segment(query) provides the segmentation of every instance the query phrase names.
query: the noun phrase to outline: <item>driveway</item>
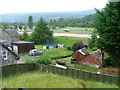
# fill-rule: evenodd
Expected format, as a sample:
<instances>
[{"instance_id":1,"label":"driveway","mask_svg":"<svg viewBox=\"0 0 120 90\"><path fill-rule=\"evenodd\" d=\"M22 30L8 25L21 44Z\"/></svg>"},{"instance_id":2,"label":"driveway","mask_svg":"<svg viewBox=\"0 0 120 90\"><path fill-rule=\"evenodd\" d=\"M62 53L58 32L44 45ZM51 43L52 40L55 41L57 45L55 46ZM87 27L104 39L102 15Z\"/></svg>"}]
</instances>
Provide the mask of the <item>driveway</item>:
<instances>
[{"instance_id":1,"label":"driveway","mask_svg":"<svg viewBox=\"0 0 120 90\"><path fill-rule=\"evenodd\" d=\"M62 33L54 33L53 36L57 36L66 37L70 37L83 38L91 38L91 35L85 34L74 34Z\"/></svg>"}]
</instances>

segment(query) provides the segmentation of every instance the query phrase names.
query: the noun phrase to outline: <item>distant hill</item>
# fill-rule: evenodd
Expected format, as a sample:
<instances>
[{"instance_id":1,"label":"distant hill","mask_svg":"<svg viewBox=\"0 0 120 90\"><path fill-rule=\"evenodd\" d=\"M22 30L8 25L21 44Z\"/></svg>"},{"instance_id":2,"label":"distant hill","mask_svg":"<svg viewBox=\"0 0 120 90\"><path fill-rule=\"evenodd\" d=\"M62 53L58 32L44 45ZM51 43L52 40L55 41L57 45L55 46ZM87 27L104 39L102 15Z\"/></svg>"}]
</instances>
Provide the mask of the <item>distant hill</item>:
<instances>
[{"instance_id":1,"label":"distant hill","mask_svg":"<svg viewBox=\"0 0 120 90\"><path fill-rule=\"evenodd\" d=\"M57 19L61 17L64 18L81 18L85 16L86 15L87 15L95 13L95 10L93 9L89 10L81 11L65 12L48 12L34 13L26 13L28 12L24 13L18 13L4 14L0 14L0 22L6 22L8 23L13 22L11 23L18 22L27 23L28 20L28 16L31 15L33 16L34 22L39 22L37 21L41 18L39 17L43 17L46 21L49 21L51 19Z\"/></svg>"}]
</instances>

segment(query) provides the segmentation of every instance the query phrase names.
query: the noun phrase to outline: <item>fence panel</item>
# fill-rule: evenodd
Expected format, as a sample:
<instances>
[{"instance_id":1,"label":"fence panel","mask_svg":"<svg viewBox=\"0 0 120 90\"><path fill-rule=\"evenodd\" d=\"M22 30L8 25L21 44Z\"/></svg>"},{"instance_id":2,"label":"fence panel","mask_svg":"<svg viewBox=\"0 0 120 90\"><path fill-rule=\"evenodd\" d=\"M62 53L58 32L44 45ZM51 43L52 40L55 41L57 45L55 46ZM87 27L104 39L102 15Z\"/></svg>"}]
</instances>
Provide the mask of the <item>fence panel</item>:
<instances>
[{"instance_id":1,"label":"fence panel","mask_svg":"<svg viewBox=\"0 0 120 90\"><path fill-rule=\"evenodd\" d=\"M42 65L40 64L36 64L36 67L37 69L42 71Z\"/></svg>"},{"instance_id":2,"label":"fence panel","mask_svg":"<svg viewBox=\"0 0 120 90\"><path fill-rule=\"evenodd\" d=\"M78 78L78 70L77 69L73 69L73 76L74 78Z\"/></svg>"},{"instance_id":3,"label":"fence panel","mask_svg":"<svg viewBox=\"0 0 120 90\"><path fill-rule=\"evenodd\" d=\"M5 76L13 75L17 73L21 73L34 70L35 68L35 64L16 64L12 65L4 66L2 68L2 77L7 77Z\"/></svg>"},{"instance_id":4,"label":"fence panel","mask_svg":"<svg viewBox=\"0 0 120 90\"><path fill-rule=\"evenodd\" d=\"M102 74L98 74L98 79L96 79L100 82L104 82L104 75Z\"/></svg>"},{"instance_id":5,"label":"fence panel","mask_svg":"<svg viewBox=\"0 0 120 90\"><path fill-rule=\"evenodd\" d=\"M111 84L111 80L112 76L106 75L104 75L104 82L107 83Z\"/></svg>"},{"instance_id":6,"label":"fence panel","mask_svg":"<svg viewBox=\"0 0 120 90\"><path fill-rule=\"evenodd\" d=\"M50 65L48 65L48 72L52 72L52 66Z\"/></svg>"},{"instance_id":7,"label":"fence panel","mask_svg":"<svg viewBox=\"0 0 120 90\"><path fill-rule=\"evenodd\" d=\"M89 80L91 75L88 71L84 71L84 78L85 80Z\"/></svg>"},{"instance_id":8,"label":"fence panel","mask_svg":"<svg viewBox=\"0 0 120 90\"><path fill-rule=\"evenodd\" d=\"M119 81L120 77L113 77L112 75L111 79L111 83L114 84L120 85L120 81L119 83L120 79Z\"/></svg>"},{"instance_id":9,"label":"fence panel","mask_svg":"<svg viewBox=\"0 0 120 90\"><path fill-rule=\"evenodd\" d=\"M60 75L62 75L62 69L60 68L56 69L59 71L57 73Z\"/></svg>"},{"instance_id":10,"label":"fence panel","mask_svg":"<svg viewBox=\"0 0 120 90\"><path fill-rule=\"evenodd\" d=\"M65 76L67 76L67 69L65 69L61 68L61 74Z\"/></svg>"},{"instance_id":11,"label":"fence panel","mask_svg":"<svg viewBox=\"0 0 120 90\"><path fill-rule=\"evenodd\" d=\"M35 65L36 66L33 62L33 64L26 64L25 66L26 68L25 73L27 71L31 71L36 69ZM24 65L23 64L23 66L24 66Z\"/></svg>"},{"instance_id":12,"label":"fence panel","mask_svg":"<svg viewBox=\"0 0 120 90\"><path fill-rule=\"evenodd\" d=\"M51 72L54 74L55 74L55 70L53 65L51 68Z\"/></svg>"},{"instance_id":13,"label":"fence panel","mask_svg":"<svg viewBox=\"0 0 120 90\"><path fill-rule=\"evenodd\" d=\"M16 65L11 65L0 67L2 70L2 77L4 77L12 75L17 73L21 73L30 71L38 69L43 71L46 72L52 72L52 73L61 75L68 76L81 79L90 80L97 81L105 83L115 84L120 85L120 77L111 76L102 74L93 73L84 71L71 68L64 69L49 65L33 64L14 64Z\"/></svg>"},{"instance_id":14,"label":"fence panel","mask_svg":"<svg viewBox=\"0 0 120 90\"><path fill-rule=\"evenodd\" d=\"M78 77L79 79L83 79L84 78L83 75L83 71L82 70L78 70Z\"/></svg>"},{"instance_id":15,"label":"fence panel","mask_svg":"<svg viewBox=\"0 0 120 90\"><path fill-rule=\"evenodd\" d=\"M73 77L73 70L70 68L68 68L68 76Z\"/></svg>"},{"instance_id":16,"label":"fence panel","mask_svg":"<svg viewBox=\"0 0 120 90\"><path fill-rule=\"evenodd\" d=\"M58 67L55 67L54 65L54 74L58 74Z\"/></svg>"},{"instance_id":17,"label":"fence panel","mask_svg":"<svg viewBox=\"0 0 120 90\"><path fill-rule=\"evenodd\" d=\"M42 71L47 72L48 72L48 66L46 65L42 65Z\"/></svg>"},{"instance_id":18,"label":"fence panel","mask_svg":"<svg viewBox=\"0 0 120 90\"><path fill-rule=\"evenodd\" d=\"M91 71L90 76L90 80L94 81L98 81L99 78L98 77L99 74L95 73L92 73Z\"/></svg>"},{"instance_id":19,"label":"fence panel","mask_svg":"<svg viewBox=\"0 0 120 90\"><path fill-rule=\"evenodd\" d=\"M2 77L4 77L9 76L11 71L10 70L10 66L11 65L2 67Z\"/></svg>"}]
</instances>

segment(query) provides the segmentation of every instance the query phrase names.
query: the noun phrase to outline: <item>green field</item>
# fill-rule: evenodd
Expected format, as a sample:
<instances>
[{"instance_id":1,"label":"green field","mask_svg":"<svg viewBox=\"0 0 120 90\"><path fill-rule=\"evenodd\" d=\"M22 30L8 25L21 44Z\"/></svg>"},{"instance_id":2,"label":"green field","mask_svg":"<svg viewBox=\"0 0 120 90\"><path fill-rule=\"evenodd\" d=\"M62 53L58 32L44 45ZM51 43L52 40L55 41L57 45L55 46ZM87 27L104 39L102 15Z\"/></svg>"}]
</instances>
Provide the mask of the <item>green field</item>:
<instances>
[{"instance_id":1,"label":"green field","mask_svg":"<svg viewBox=\"0 0 120 90\"><path fill-rule=\"evenodd\" d=\"M77 79L71 78L66 76L62 76L51 74L53 73L49 73L41 72L40 70L38 71L34 71L26 73L14 75L15 76L10 76L6 78L3 78L2 81L2 87L11 88L83 88L82 84L80 83L83 83L84 84L86 88L119 88L115 85L112 85L104 83L89 81L85 81Z\"/></svg>"},{"instance_id":2,"label":"green field","mask_svg":"<svg viewBox=\"0 0 120 90\"><path fill-rule=\"evenodd\" d=\"M77 42L83 42L88 43L89 39L82 38L78 38L66 37L54 37L54 38L57 42L57 43L66 45L64 46L66 47L72 47L73 44Z\"/></svg>"},{"instance_id":3,"label":"green field","mask_svg":"<svg viewBox=\"0 0 120 90\"><path fill-rule=\"evenodd\" d=\"M75 27L64 27L66 28L61 28L61 30L67 29L72 30L78 30L87 31L91 31L95 29L96 28L87 28Z\"/></svg>"}]
</instances>

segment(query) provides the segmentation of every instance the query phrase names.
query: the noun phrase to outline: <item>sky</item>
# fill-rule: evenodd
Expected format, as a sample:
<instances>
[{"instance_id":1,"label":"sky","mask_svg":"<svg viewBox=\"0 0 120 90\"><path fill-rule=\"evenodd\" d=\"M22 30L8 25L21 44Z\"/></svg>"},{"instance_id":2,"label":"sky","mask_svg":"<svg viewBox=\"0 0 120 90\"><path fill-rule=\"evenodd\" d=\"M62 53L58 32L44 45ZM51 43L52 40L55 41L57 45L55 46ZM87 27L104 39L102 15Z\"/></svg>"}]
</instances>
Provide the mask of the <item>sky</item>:
<instances>
[{"instance_id":1,"label":"sky","mask_svg":"<svg viewBox=\"0 0 120 90\"><path fill-rule=\"evenodd\" d=\"M95 8L104 8L106 4L109 1L107 0L1 0L0 3L1 1L0 8L0 14L12 13L27 12L54 12L58 11L56 12L61 11L78 11L87 10Z\"/></svg>"}]
</instances>

